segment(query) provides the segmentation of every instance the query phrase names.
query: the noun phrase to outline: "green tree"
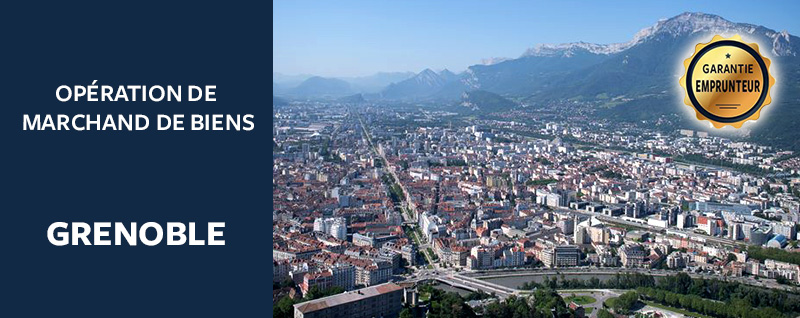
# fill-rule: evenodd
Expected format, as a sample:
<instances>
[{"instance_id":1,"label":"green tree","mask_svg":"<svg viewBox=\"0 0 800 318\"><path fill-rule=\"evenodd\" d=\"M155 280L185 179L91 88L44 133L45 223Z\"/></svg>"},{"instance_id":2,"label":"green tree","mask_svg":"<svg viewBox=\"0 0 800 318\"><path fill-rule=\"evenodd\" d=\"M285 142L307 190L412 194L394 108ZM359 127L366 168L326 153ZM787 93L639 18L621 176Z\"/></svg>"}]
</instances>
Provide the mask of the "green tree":
<instances>
[{"instance_id":1,"label":"green tree","mask_svg":"<svg viewBox=\"0 0 800 318\"><path fill-rule=\"evenodd\" d=\"M413 316L409 308L404 308L400 311L399 318L413 318Z\"/></svg>"},{"instance_id":2,"label":"green tree","mask_svg":"<svg viewBox=\"0 0 800 318\"><path fill-rule=\"evenodd\" d=\"M600 309L597 314L597 318L615 318L615 316L608 311L604 309Z\"/></svg>"},{"instance_id":3,"label":"green tree","mask_svg":"<svg viewBox=\"0 0 800 318\"><path fill-rule=\"evenodd\" d=\"M295 301L289 297L284 297L275 304L273 308L273 318L290 318L294 316L293 310L293 306L295 303Z\"/></svg>"},{"instance_id":4,"label":"green tree","mask_svg":"<svg viewBox=\"0 0 800 318\"><path fill-rule=\"evenodd\" d=\"M606 301L607 305L617 313L622 314L629 314L631 310L636 304L638 302L639 296L636 291L630 291L623 294L618 297L609 299Z\"/></svg>"}]
</instances>

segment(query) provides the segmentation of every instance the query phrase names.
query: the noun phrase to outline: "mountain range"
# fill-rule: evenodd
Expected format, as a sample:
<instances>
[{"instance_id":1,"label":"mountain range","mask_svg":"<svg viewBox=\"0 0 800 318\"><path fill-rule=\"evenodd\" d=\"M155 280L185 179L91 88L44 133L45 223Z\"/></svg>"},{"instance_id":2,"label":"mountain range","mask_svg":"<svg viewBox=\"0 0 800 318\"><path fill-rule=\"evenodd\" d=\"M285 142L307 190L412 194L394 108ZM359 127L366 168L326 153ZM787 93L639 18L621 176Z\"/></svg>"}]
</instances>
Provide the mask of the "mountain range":
<instances>
[{"instance_id":1,"label":"mountain range","mask_svg":"<svg viewBox=\"0 0 800 318\"><path fill-rule=\"evenodd\" d=\"M681 61L691 55L695 43L708 42L715 33L727 37L738 34L747 42L758 42L762 54L770 58L780 68L777 89L773 97L778 96L777 103L766 107L781 109L787 116L765 116L765 119L776 124L791 120L800 120L800 111L795 106L800 100L800 38L783 31L776 31L763 26L732 22L713 14L687 12L671 18L661 20L635 34L631 40L623 43L601 44L582 42L535 45L513 59L493 58L469 67L458 75L446 70L438 72L428 69L407 78L398 77L384 88L364 95L367 100L451 101L455 104L464 104L464 93L482 91L474 96L490 96L489 100L497 101L496 97L515 100L528 105L544 104L554 100L569 99L591 101L610 109L602 112L608 116L629 116L632 112L655 114L679 111L673 100L678 79L683 71ZM315 82L306 84L297 94L331 93L332 85ZM772 126L752 132L766 139L781 139L780 133ZM343 96L363 91L337 84ZM313 85L322 85L325 89L308 89Z\"/></svg>"},{"instance_id":2,"label":"mountain range","mask_svg":"<svg viewBox=\"0 0 800 318\"><path fill-rule=\"evenodd\" d=\"M372 94L377 93L384 89L391 84L405 80L416 75L412 72L380 72L372 75L356 77L323 77L305 74L299 75L287 75L279 73L273 73L273 94L282 96L298 98L335 98L352 95L356 93Z\"/></svg>"},{"instance_id":3,"label":"mountain range","mask_svg":"<svg viewBox=\"0 0 800 318\"><path fill-rule=\"evenodd\" d=\"M697 43L709 41L711 35L718 34L725 36L739 34L749 41L754 41L762 45L762 52L771 57L794 62L800 49L800 39L792 35L752 24L731 22L716 15L700 13L685 13L672 18L662 20L636 33L630 41L622 43L598 44L583 42L556 44L540 44L526 50L520 57L513 59L493 58L472 66L460 74L445 70L436 72L428 68L416 74L404 73L381 73L368 77L338 79L351 85L334 84L334 79L307 78L293 89L285 90L290 96L319 97L336 93L331 89L339 89L341 96L363 93L372 94L370 98L397 100L443 99L457 100L463 92L478 89L506 96L521 97L529 99L576 98L588 99L619 96L634 98L640 95L665 93L674 85L674 77L680 70L675 68L687 53L685 49ZM287 76L273 76L273 82L288 83Z\"/></svg>"}]
</instances>

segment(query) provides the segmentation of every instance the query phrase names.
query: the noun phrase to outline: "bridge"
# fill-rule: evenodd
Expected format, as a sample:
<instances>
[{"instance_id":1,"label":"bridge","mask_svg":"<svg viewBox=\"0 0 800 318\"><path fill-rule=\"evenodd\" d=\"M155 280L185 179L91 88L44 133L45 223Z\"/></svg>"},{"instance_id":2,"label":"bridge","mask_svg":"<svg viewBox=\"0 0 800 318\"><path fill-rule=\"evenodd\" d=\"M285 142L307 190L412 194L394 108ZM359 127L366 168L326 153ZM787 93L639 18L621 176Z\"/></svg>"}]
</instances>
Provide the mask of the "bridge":
<instances>
[{"instance_id":1,"label":"bridge","mask_svg":"<svg viewBox=\"0 0 800 318\"><path fill-rule=\"evenodd\" d=\"M652 269L611 267L612 268L576 267L571 268L562 268L554 269L550 268L515 270L509 269L478 271L463 271L458 273L451 269L422 269L414 277L410 277L403 281L417 283L423 281L435 281L455 287L471 291L481 291L489 294L493 293L501 298L506 298L511 295L519 295L529 293L529 291L519 290L490 282L486 280L492 278L513 277L579 275L612 275L630 273L639 273L651 276L661 276L676 275L678 271ZM751 277L735 277L721 276L709 273L699 273L685 272L692 278L715 279L727 281L733 281L758 287L781 290L791 290L791 286L778 284L774 280L762 279L756 280Z\"/></svg>"},{"instance_id":2,"label":"bridge","mask_svg":"<svg viewBox=\"0 0 800 318\"><path fill-rule=\"evenodd\" d=\"M450 274L436 275L432 273L426 273L415 279L405 280L408 282L418 283L422 281L435 281L454 287L474 292L482 292L495 295L502 299L506 298L512 295L518 295L520 291L479 279L455 274Z\"/></svg>"},{"instance_id":3,"label":"bridge","mask_svg":"<svg viewBox=\"0 0 800 318\"><path fill-rule=\"evenodd\" d=\"M455 274L457 275L443 276L437 277L437 280L455 287L459 287L454 285L466 286L468 290L479 291L477 290L490 294L494 294L501 298L506 298L509 296L518 294L517 290L479 279Z\"/></svg>"}]
</instances>

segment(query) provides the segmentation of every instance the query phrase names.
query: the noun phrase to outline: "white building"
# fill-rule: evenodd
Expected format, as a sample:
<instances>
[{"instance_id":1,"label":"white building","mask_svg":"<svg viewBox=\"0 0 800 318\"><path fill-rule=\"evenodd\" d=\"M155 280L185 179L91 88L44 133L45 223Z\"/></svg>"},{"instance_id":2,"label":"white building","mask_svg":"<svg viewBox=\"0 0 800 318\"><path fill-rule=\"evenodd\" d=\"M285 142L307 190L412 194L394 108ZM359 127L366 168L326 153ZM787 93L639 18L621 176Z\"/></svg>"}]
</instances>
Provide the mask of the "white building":
<instances>
[{"instance_id":1,"label":"white building","mask_svg":"<svg viewBox=\"0 0 800 318\"><path fill-rule=\"evenodd\" d=\"M343 240L347 240L347 227L346 220L341 217L336 217L334 218L319 218L315 219L313 228L315 232L320 232L328 234L338 239Z\"/></svg>"},{"instance_id":2,"label":"white building","mask_svg":"<svg viewBox=\"0 0 800 318\"><path fill-rule=\"evenodd\" d=\"M428 214L429 213L425 212L419 217L419 223L420 229L428 242L432 242L433 239L442 236L446 234L446 227L441 219L437 216Z\"/></svg>"}]
</instances>

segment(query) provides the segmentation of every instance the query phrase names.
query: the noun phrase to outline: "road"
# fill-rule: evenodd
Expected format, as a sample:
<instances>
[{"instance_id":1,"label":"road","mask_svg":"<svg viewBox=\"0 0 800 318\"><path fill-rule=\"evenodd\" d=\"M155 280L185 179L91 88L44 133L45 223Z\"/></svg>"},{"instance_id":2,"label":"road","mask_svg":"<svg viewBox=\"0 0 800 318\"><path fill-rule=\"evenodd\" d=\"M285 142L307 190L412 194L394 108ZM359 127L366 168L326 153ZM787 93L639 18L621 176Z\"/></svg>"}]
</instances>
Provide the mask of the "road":
<instances>
[{"instance_id":1,"label":"road","mask_svg":"<svg viewBox=\"0 0 800 318\"><path fill-rule=\"evenodd\" d=\"M412 203L410 203L409 193L404 185L397 176L394 166L390 165L385 155L377 150L371 138L371 136L362 118L358 114L354 114L358 120L367 141L373 153L380 157L384 163L381 169L386 172L387 172L393 177L395 184L399 185L403 193L401 204L403 206L411 212L411 216L407 215L407 213L401 213L404 223L412 223L416 225L416 215L417 217L416 206ZM430 264L436 268L438 268L438 264L434 261L426 250L431 247L429 242L422 242L427 239L421 236L418 231L415 235L419 241L417 244L417 249L422 253L428 264Z\"/></svg>"},{"instance_id":2,"label":"road","mask_svg":"<svg viewBox=\"0 0 800 318\"><path fill-rule=\"evenodd\" d=\"M606 289L592 289L588 290L585 289L581 290L561 290L557 293L565 299L571 296L588 296L594 298L595 302L588 304L584 304L583 306L588 312L588 308L593 308L592 312L587 316L591 318L596 318L599 310L603 308L603 304L607 299L621 295L620 292L612 290Z\"/></svg>"},{"instance_id":3,"label":"road","mask_svg":"<svg viewBox=\"0 0 800 318\"><path fill-rule=\"evenodd\" d=\"M413 204L409 204L408 196L408 192L405 187L400 180L395 172L394 166L390 165L385 155L379 152L373 143L369 132L360 115L355 115L358 119L365 137L373 152L377 155L382 159L384 163L383 170L391 175L394 179L396 184L398 184L403 192L404 195L403 202L407 209L411 211L413 216L416 217L416 208ZM409 221L406 214L404 212L402 215L404 221Z\"/></svg>"},{"instance_id":4,"label":"road","mask_svg":"<svg viewBox=\"0 0 800 318\"><path fill-rule=\"evenodd\" d=\"M471 277L461 275L451 269L421 269L405 280L405 282L411 282L418 283L424 281L435 281L466 290L473 291L481 291L489 294L493 294L502 299L504 299L512 295L517 295L521 292L515 289L496 284Z\"/></svg>"}]
</instances>

